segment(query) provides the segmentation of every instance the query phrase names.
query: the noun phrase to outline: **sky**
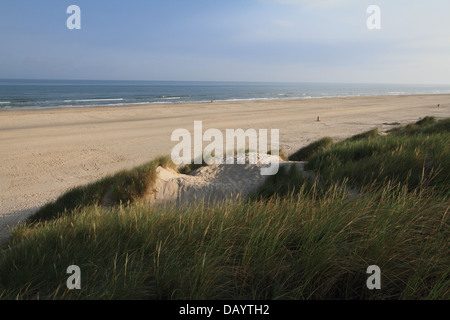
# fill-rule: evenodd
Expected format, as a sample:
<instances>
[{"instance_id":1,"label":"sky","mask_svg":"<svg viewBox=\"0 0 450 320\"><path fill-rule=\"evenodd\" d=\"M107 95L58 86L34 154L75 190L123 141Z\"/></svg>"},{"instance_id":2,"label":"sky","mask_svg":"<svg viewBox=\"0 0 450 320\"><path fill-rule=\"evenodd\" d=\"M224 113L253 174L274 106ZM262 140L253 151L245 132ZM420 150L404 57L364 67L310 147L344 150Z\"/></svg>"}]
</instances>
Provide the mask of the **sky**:
<instances>
[{"instance_id":1,"label":"sky","mask_svg":"<svg viewBox=\"0 0 450 320\"><path fill-rule=\"evenodd\" d=\"M450 1L446 0L180 0L38 0L0 0L0 78L9 79L144 80L219 81L310 82L372 83L435 84L450 84ZM65 12L71 4L81 8L81 30L68 30L66 22L71 15ZM369 30L366 22L370 16L366 9L371 5L378 5L381 10L381 30Z\"/></svg>"}]
</instances>

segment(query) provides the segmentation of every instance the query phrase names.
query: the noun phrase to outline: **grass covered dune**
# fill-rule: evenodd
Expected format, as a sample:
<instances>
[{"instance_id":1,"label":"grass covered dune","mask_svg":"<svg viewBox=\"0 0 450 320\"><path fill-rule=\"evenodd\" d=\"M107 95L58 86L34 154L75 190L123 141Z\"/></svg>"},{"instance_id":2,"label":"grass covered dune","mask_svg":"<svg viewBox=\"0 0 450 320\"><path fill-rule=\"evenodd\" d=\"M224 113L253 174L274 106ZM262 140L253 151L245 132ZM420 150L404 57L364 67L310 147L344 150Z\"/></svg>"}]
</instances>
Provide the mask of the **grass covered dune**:
<instances>
[{"instance_id":1,"label":"grass covered dune","mask_svg":"<svg viewBox=\"0 0 450 320\"><path fill-rule=\"evenodd\" d=\"M28 299L39 293L40 299L450 299L449 215L449 206L450 138L450 119L426 118L418 123L393 130L387 134L372 132L339 142L319 143L302 152L296 152L297 160L309 160L308 168L316 172L319 179L312 181L305 177L293 166L268 179L263 187L245 203L230 201L213 206L198 203L183 207L149 207L140 200L140 195L151 183L155 166L172 164L159 159L133 170L119 173L95 184L77 188L45 207L22 226L14 230L9 249L2 257L0 265L0 299ZM381 268L382 289L370 291L366 286L366 268L375 264ZM66 268L77 264L81 270L81 290L68 290Z\"/></svg>"}]
</instances>

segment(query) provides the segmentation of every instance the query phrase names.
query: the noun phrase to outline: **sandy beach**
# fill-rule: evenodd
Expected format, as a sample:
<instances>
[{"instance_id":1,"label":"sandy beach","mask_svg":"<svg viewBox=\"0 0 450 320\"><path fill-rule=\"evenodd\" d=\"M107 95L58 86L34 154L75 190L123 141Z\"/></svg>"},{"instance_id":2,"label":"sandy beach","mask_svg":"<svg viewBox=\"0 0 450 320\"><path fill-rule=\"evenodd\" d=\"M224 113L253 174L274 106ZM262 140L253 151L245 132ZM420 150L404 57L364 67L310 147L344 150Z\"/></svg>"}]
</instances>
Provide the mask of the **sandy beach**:
<instances>
[{"instance_id":1,"label":"sandy beach","mask_svg":"<svg viewBox=\"0 0 450 320\"><path fill-rule=\"evenodd\" d=\"M156 105L100 108L81 108L26 110L5 110L0 112L0 228L4 231L8 225L13 225L37 208L54 199L70 188L93 181L122 169L134 167L159 155L169 155L176 143L170 140L173 129L184 128L193 131L194 120L203 120L203 131L209 128L226 129L280 129L280 145L284 153L288 155L311 142L327 135L338 140L376 127L383 131L392 128L394 123L404 124L414 122L425 116L434 116L438 118L450 117L450 95L414 95L409 96L384 96L242 102ZM322 121L317 123L317 115Z\"/></svg>"}]
</instances>

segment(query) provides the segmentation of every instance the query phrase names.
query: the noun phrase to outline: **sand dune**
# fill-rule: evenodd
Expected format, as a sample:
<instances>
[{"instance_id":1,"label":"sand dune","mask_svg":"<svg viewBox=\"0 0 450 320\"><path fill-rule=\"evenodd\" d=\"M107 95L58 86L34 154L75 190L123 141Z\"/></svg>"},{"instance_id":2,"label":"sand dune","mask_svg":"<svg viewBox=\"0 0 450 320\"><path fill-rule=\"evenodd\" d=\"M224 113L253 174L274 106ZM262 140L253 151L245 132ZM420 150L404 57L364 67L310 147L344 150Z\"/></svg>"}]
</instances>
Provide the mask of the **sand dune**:
<instances>
[{"instance_id":1,"label":"sand dune","mask_svg":"<svg viewBox=\"0 0 450 320\"><path fill-rule=\"evenodd\" d=\"M256 164L252 164L248 162L245 164L218 164L202 167L187 175L177 173L175 170L159 167L157 170L158 176L154 187L146 198L152 203L172 203L183 204L195 201L203 201L206 203L213 203L231 199L240 200L244 199L250 194L256 192L259 187L263 184L267 176L261 175L261 167L265 165L260 163ZM269 156L274 161L278 161L280 166L289 165L293 164L298 166L300 170L304 170L304 162L296 162L284 161L277 156Z\"/></svg>"},{"instance_id":2,"label":"sand dune","mask_svg":"<svg viewBox=\"0 0 450 320\"><path fill-rule=\"evenodd\" d=\"M134 167L160 155L168 155L175 144L169 140L174 129L185 128L192 132L195 119L203 121L204 130L209 128L226 129L280 129L280 146L286 155L324 136L330 136L338 140L376 127L382 130L391 129L394 125L414 122L428 115L440 118L450 117L450 95L414 95L409 96L389 96L288 100L200 104L184 104L98 108L78 108L35 110L4 110L0 112L0 232L5 233L9 225L14 225L42 205L55 199L70 188L91 182L122 169ZM200 171L205 177L204 188L211 188L211 192L221 193L212 186L215 175L233 175L226 170L238 170L219 166L214 173L208 171L213 168L206 168ZM247 178L241 173L238 185L233 191L241 191L249 185L256 186L258 182L257 177L250 174L256 168L248 167L243 171L249 174ZM182 197L190 199L190 194L195 192L186 187ZM318 114L322 121L316 122Z\"/></svg>"}]
</instances>

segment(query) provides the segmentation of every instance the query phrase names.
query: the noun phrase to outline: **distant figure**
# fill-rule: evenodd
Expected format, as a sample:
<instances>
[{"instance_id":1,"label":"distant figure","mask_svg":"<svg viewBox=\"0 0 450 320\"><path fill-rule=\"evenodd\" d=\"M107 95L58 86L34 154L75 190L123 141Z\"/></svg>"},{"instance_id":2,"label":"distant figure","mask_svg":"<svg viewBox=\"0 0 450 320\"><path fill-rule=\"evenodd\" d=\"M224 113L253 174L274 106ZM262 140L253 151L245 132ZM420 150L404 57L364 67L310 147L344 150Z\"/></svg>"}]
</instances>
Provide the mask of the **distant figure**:
<instances>
[{"instance_id":1,"label":"distant figure","mask_svg":"<svg viewBox=\"0 0 450 320\"><path fill-rule=\"evenodd\" d=\"M211 100L211 104L212 103L215 101Z\"/></svg>"},{"instance_id":2,"label":"distant figure","mask_svg":"<svg viewBox=\"0 0 450 320\"><path fill-rule=\"evenodd\" d=\"M437 106L439 109L440 105L440 104L438 104Z\"/></svg>"},{"instance_id":3,"label":"distant figure","mask_svg":"<svg viewBox=\"0 0 450 320\"><path fill-rule=\"evenodd\" d=\"M321 116L318 116L316 121L319 122L321 122L320 117Z\"/></svg>"}]
</instances>

